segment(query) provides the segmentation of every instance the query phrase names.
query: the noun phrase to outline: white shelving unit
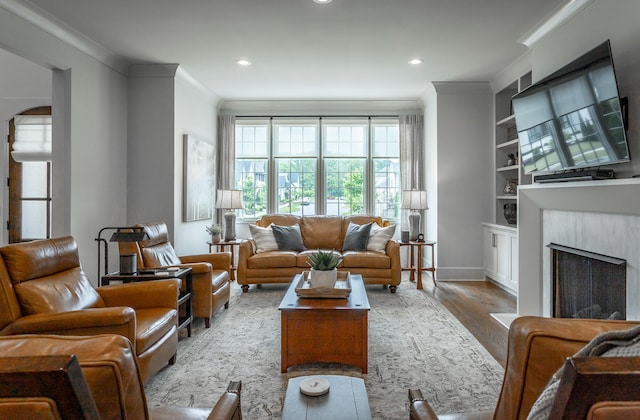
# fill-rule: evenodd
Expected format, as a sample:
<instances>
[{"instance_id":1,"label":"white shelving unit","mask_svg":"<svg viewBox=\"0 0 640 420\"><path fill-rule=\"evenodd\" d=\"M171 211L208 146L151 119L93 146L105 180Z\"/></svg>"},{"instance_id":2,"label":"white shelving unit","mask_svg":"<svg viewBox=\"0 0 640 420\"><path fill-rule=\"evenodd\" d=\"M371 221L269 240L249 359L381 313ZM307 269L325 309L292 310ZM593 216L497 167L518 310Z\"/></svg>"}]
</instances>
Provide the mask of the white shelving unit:
<instances>
[{"instance_id":1,"label":"white shelving unit","mask_svg":"<svg viewBox=\"0 0 640 420\"><path fill-rule=\"evenodd\" d=\"M515 228L516 224L509 224L504 216L504 206L508 203L517 203L517 193L510 194L505 191L507 184L514 181L518 185L531 183L531 176L525 176L519 160L519 142L511 100L514 95L531 85L531 72L528 72L495 94L495 116L496 120L495 133L495 187L496 217L494 221L497 225L511 226ZM515 164L508 161L515 158Z\"/></svg>"}]
</instances>

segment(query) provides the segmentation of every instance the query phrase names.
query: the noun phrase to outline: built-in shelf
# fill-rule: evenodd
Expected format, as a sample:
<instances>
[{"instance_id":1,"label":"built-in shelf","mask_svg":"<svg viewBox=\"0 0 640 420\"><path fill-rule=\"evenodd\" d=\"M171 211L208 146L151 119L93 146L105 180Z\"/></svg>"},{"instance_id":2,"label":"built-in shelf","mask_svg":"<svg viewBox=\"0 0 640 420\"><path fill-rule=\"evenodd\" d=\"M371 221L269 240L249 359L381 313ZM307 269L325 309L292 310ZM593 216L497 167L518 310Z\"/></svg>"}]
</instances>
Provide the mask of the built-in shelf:
<instances>
[{"instance_id":1,"label":"built-in shelf","mask_svg":"<svg viewBox=\"0 0 640 420\"><path fill-rule=\"evenodd\" d=\"M517 200L517 195L500 195L496 197L499 200Z\"/></svg>"},{"instance_id":2,"label":"built-in shelf","mask_svg":"<svg viewBox=\"0 0 640 420\"><path fill-rule=\"evenodd\" d=\"M499 149L510 147L517 147L519 144L519 139L517 138L515 138L504 142L497 145L496 148Z\"/></svg>"},{"instance_id":3,"label":"built-in shelf","mask_svg":"<svg viewBox=\"0 0 640 420\"><path fill-rule=\"evenodd\" d=\"M521 169L519 165L512 165L510 166L506 166L497 168L496 170L500 172L503 171L509 171Z\"/></svg>"},{"instance_id":4,"label":"built-in shelf","mask_svg":"<svg viewBox=\"0 0 640 420\"><path fill-rule=\"evenodd\" d=\"M502 119L498 121L497 121L496 125L501 126L515 126L515 115L512 114Z\"/></svg>"}]
</instances>

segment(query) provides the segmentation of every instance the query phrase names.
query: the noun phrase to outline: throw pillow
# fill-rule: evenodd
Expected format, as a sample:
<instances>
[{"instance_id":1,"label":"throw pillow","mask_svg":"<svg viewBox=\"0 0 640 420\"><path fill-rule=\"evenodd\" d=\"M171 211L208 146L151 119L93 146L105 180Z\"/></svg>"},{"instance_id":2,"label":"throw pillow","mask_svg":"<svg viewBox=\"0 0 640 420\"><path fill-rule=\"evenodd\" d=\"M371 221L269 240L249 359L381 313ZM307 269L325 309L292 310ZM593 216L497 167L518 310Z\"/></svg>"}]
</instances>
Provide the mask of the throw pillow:
<instances>
[{"instance_id":1,"label":"throw pillow","mask_svg":"<svg viewBox=\"0 0 640 420\"><path fill-rule=\"evenodd\" d=\"M343 251L353 250L358 251L362 250L366 250L369 239L372 223L368 223L364 225L358 225L350 222L346 233L342 248Z\"/></svg>"},{"instance_id":2,"label":"throw pillow","mask_svg":"<svg viewBox=\"0 0 640 420\"><path fill-rule=\"evenodd\" d=\"M604 332L596 336L584 347L575 354L574 357L640 357L640 326L636 326L626 330ZM552 408L563 373L563 366L553 376L543 391L534 404L526 420L544 420L548 419Z\"/></svg>"},{"instance_id":3,"label":"throw pillow","mask_svg":"<svg viewBox=\"0 0 640 420\"><path fill-rule=\"evenodd\" d=\"M386 252L386 247L387 243L393 236L395 232L396 225L391 225L384 227L380 227L377 223L373 223L371 229L369 238L367 246L367 250L382 253Z\"/></svg>"},{"instance_id":4,"label":"throw pillow","mask_svg":"<svg viewBox=\"0 0 640 420\"><path fill-rule=\"evenodd\" d=\"M306 249L303 242L299 225L296 224L291 226L280 226L273 224L271 227L277 243L279 250L302 251Z\"/></svg>"},{"instance_id":5,"label":"throw pillow","mask_svg":"<svg viewBox=\"0 0 640 420\"><path fill-rule=\"evenodd\" d=\"M269 251L278 250L278 245L275 238L273 231L271 228L272 224L266 227L261 227L254 224L250 224L249 227L251 234L255 244L255 253L260 253Z\"/></svg>"}]
</instances>

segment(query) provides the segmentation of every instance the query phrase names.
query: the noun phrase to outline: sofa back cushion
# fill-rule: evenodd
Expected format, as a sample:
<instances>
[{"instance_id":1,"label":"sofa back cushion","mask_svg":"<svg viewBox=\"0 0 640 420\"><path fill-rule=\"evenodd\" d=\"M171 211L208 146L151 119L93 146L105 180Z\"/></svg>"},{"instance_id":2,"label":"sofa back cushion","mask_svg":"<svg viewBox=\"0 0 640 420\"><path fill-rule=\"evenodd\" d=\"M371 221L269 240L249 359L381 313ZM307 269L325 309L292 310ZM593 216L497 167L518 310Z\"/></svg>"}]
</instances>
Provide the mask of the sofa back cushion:
<instances>
[{"instance_id":1,"label":"sofa back cushion","mask_svg":"<svg viewBox=\"0 0 640 420\"><path fill-rule=\"evenodd\" d=\"M272 214L268 215L264 215L260 220L256 221L256 225L262 227L266 227L272 224L283 226L291 226L295 224L300 224L301 218L297 216L293 215L285 214Z\"/></svg>"},{"instance_id":2,"label":"sofa back cushion","mask_svg":"<svg viewBox=\"0 0 640 420\"><path fill-rule=\"evenodd\" d=\"M176 265L182 264L169 240L168 228L164 222L136 224L135 227L143 227L149 238L149 239L139 242L139 250L142 261L142 266L147 267L158 267Z\"/></svg>"},{"instance_id":3,"label":"sofa back cushion","mask_svg":"<svg viewBox=\"0 0 640 420\"><path fill-rule=\"evenodd\" d=\"M342 248L346 230L342 229L342 216L324 216L318 215L316 216L306 216L301 219L300 227L305 246L310 250L320 249L329 250L341 250Z\"/></svg>"},{"instance_id":4,"label":"sofa back cushion","mask_svg":"<svg viewBox=\"0 0 640 420\"><path fill-rule=\"evenodd\" d=\"M91 285L81 267L76 242L71 236L66 237L13 244L0 248L0 253L4 261L23 315L45 313L62 312L83 309L89 307L101 307L105 304Z\"/></svg>"},{"instance_id":5,"label":"sofa back cushion","mask_svg":"<svg viewBox=\"0 0 640 420\"><path fill-rule=\"evenodd\" d=\"M130 342L123 336L112 334L82 337L76 336L33 335L0 337L0 354L5 357L64 355L76 355L81 366L83 374L92 393L102 419L116 418L143 419L149 418L143 387Z\"/></svg>"}]
</instances>

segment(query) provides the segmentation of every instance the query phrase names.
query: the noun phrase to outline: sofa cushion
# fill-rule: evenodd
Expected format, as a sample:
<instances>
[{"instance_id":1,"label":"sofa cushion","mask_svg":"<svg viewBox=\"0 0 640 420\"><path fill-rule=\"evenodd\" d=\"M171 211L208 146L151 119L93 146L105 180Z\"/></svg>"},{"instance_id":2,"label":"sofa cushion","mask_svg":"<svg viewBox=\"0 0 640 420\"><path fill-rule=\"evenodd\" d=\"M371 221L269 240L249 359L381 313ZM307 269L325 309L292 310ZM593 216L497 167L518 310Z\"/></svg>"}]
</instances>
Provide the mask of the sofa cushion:
<instances>
[{"instance_id":1,"label":"sofa cushion","mask_svg":"<svg viewBox=\"0 0 640 420\"><path fill-rule=\"evenodd\" d=\"M359 225L352 223L350 223L347 229L342 248L343 251L353 250L355 251L362 250L366 250L369 239L370 233L372 227L372 223L368 223L363 225Z\"/></svg>"},{"instance_id":2,"label":"sofa cushion","mask_svg":"<svg viewBox=\"0 0 640 420\"><path fill-rule=\"evenodd\" d=\"M388 241L391 240L395 232L396 225L390 225L385 227L381 227L376 223L372 223L369 240L367 244L367 250L377 252L386 252L386 246Z\"/></svg>"},{"instance_id":3,"label":"sofa cushion","mask_svg":"<svg viewBox=\"0 0 640 420\"><path fill-rule=\"evenodd\" d=\"M345 251L343 254L343 259L341 267L345 269L352 268L388 269L391 267L391 260L389 256L377 252L365 251Z\"/></svg>"},{"instance_id":4,"label":"sofa cushion","mask_svg":"<svg viewBox=\"0 0 640 420\"><path fill-rule=\"evenodd\" d=\"M640 357L640 326L636 326L626 330L610 331L602 333L593 338L589 343L575 354L574 357ZM529 420L539 420L548 419L557 393L564 368L560 368L552 377L549 383L542 392L534 404L527 418Z\"/></svg>"},{"instance_id":5,"label":"sofa cushion","mask_svg":"<svg viewBox=\"0 0 640 420\"><path fill-rule=\"evenodd\" d=\"M293 251L269 251L251 256L247 261L247 268L254 269L271 269L275 267L279 268L292 267L296 267L296 261L297 253Z\"/></svg>"},{"instance_id":6,"label":"sofa cushion","mask_svg":"<svg viewBox=\"0 0 640 420\"><path fill-rule=\"evenodd\" d=\"M340 250L343 244L346 228L343 231L342 224L342 216L325 216L317 215L315 216L306 216L302 218L300 226L305 245L309 249L322 249L329 250L331 249Z\"/></svg>"},{"instance_id":7,"label":"sofa cushion","mask_svg":"<svg viewBox=\"0 0 640 420\"><path fill-rule=\"evenodd\" d=\"M272 225L271 226L275 238L278 245L278 249L282 251L301 251L306 249L303 243L299 225L286 226Z\"/></svg>"},{"instance_id":8,"label":"sofa cushion","mask_svg":"<svg viewBox=\"0 0 640 420\"><path fill-rule=\"evenodd\" d=\"M272 228L273 223L266 227L261 227L250 223L249 227L251 234L255 244L255 253L259 253L269 251L278 250L278 244L274 235Z\"/></svg>"},{"instance_id":9,"label":"sofa cushion","mask_svg":"<svg viewBox=\"0 0 640 420\"><path fill-rule=\"evenodd\" d=\"M136 308L136 337L135 350L138 355L143 353L159 342L173 328L178 325L178 313L175 309L169 308Z\"/></svg>"}]
</instances>

